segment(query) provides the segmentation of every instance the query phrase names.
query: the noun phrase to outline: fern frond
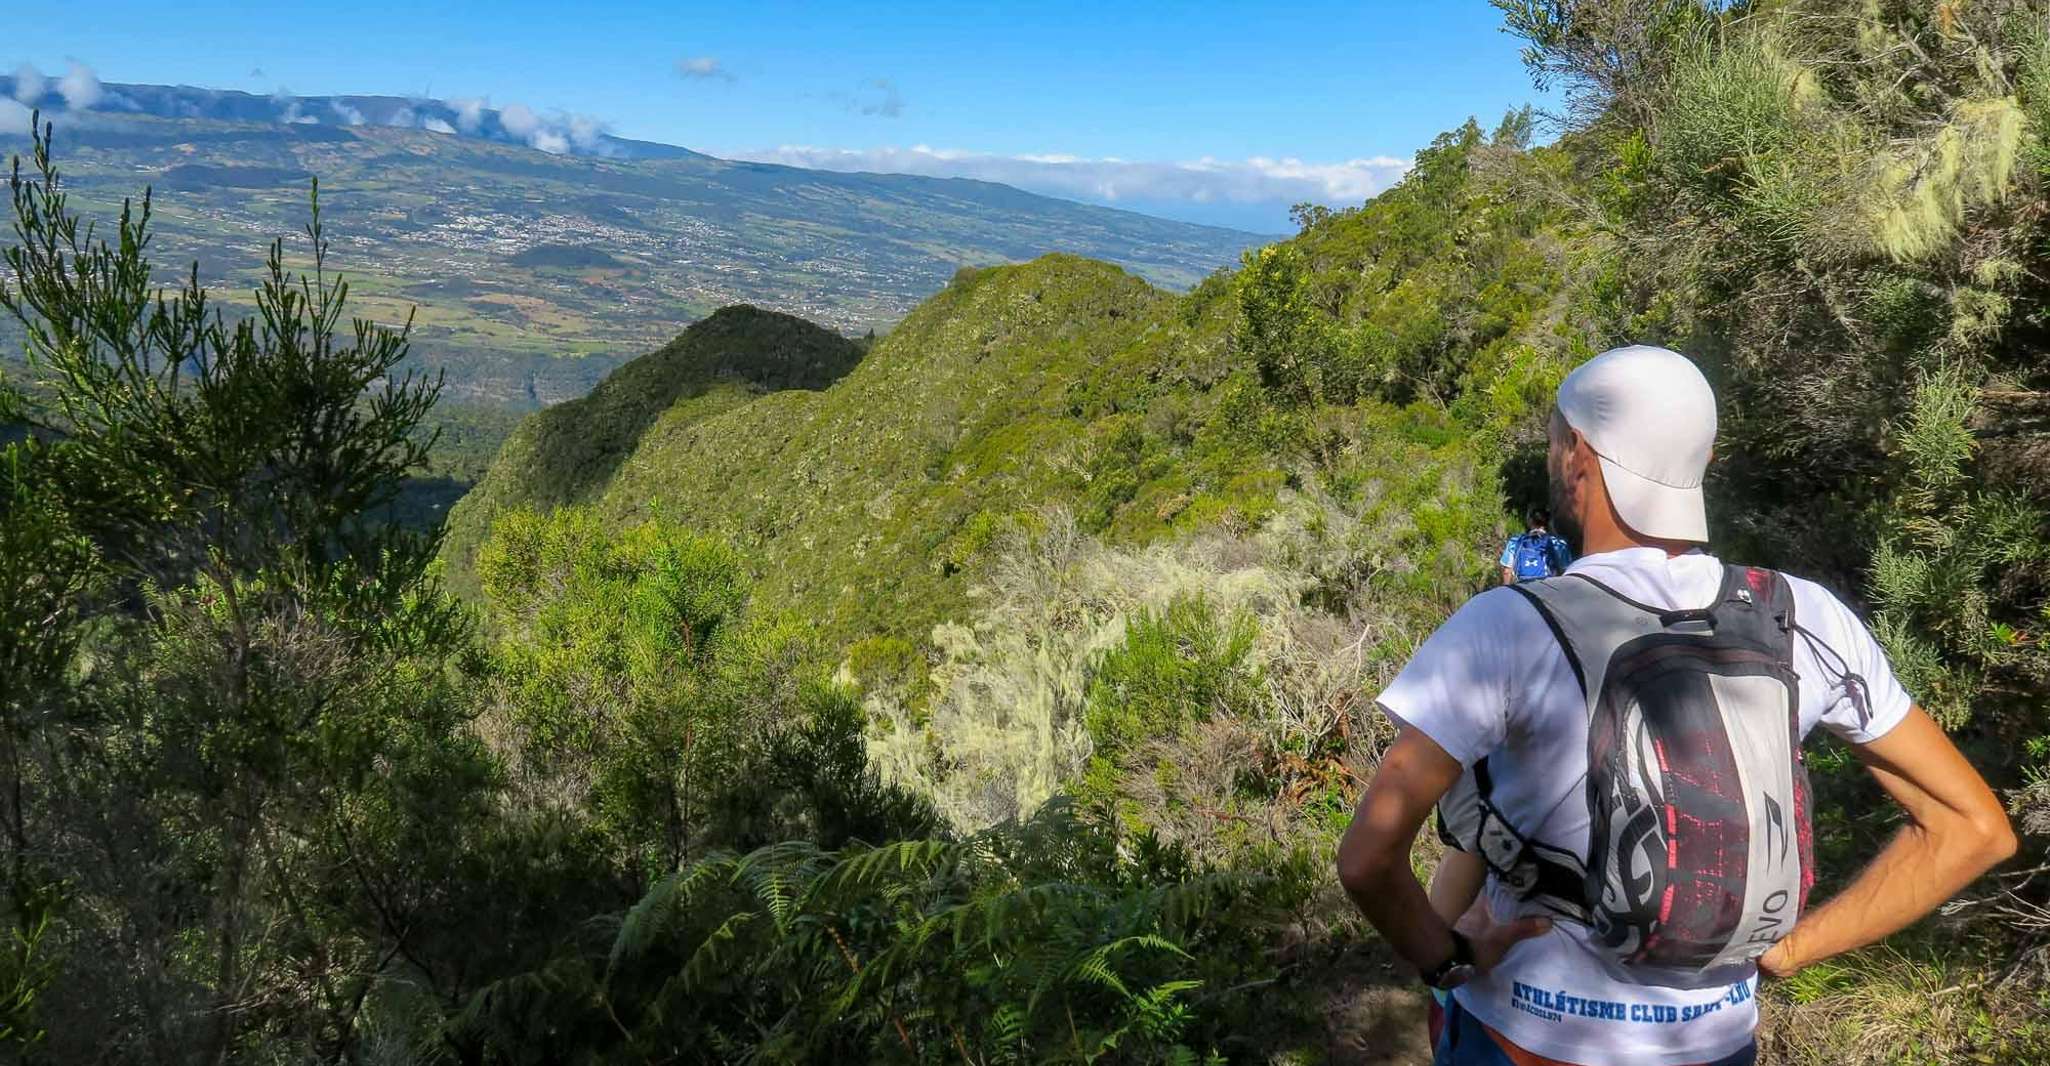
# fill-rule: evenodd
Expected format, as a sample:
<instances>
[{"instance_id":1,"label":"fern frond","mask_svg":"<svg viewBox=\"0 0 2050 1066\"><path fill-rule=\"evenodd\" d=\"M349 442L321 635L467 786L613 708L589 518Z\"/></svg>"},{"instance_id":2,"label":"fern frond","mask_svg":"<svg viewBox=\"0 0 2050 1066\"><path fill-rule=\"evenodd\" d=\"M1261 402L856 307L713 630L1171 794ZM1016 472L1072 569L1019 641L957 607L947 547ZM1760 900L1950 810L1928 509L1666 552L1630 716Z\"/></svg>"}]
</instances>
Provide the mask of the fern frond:
<instances>
[{"instance_id":1,"label":"fern frond","mask_svg":"<svg viewBox=\"0 0 2050 1066\"><path fill-rule=\"evenodd\" d=\"M535 1024L546 1024L560 1015L559 1006L565 999L588 1003L596 999L597 987L582 958L558 958L538 969L504 978L479 989L443 1030L458 1045L516 1048L533 1045L538 1034L531 1031Z\"/></svg>"},{"instance_id":2,"label":"fern frond","mask_svg":"<svg viewBox=\"0 0 2050 1066\"><path fill-rule=\"evenodd\" d=\"M695 988L704 984L710 969L732 961L725 953L727 949L738 945L740 934L752 926L760 917L760 913L749 911L731 915L698 944L678 975L684 982L684 988Z\"/></svg>"},{"instance_id":3,"label":"fern frond","mask_svg":"<svg viewBox=\"0 0 2050 1066\"><path fill-rule=\"evenodd\" d=\"M620 922L608 959L607 980L626 958L643 954L674 927L677 916L685 912L701 891L715 884L724 882L732 877L735 862L730 856L709 857L659 882L628 910Z\"/></svg>"},{"instance_id":4,"label":"fern frond","mask_svg":"<svg viewBox=\"0 0 2050 1066\"><path fill-rule=\"evenodd\" d=\"M904 880L925 876L955 858L968 846L933 838L897 842L879 847L861 849L836 863L819 880L814 892L822 898L839 899L851 893L872 890L888 876Z\"/></svg>"}]
</instances>

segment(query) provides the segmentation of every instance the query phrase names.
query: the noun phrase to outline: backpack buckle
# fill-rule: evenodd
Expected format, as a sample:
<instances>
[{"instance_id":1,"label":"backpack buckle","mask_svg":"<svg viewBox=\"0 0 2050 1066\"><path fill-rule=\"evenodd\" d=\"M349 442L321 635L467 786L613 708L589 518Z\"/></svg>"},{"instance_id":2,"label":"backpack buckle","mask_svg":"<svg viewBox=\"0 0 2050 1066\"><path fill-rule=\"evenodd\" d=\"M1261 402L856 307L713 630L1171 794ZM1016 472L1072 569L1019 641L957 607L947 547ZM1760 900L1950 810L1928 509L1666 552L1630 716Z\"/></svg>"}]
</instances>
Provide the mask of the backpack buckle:
<instances>
[{"instance_id":1,"label":"backpack buckle","mask_svg":"<svg viewBox=\"0 0 2050 1066\"><path fill-rule=\"evenodd\" d=\"M1716 617L1712 608L1694 608L1661 612L1658 616L1661 626L1669 629L1677 625L1688 623L1697 623L1705 625L1714 630L1716 623Z\"/></svg>"}]
</instances>

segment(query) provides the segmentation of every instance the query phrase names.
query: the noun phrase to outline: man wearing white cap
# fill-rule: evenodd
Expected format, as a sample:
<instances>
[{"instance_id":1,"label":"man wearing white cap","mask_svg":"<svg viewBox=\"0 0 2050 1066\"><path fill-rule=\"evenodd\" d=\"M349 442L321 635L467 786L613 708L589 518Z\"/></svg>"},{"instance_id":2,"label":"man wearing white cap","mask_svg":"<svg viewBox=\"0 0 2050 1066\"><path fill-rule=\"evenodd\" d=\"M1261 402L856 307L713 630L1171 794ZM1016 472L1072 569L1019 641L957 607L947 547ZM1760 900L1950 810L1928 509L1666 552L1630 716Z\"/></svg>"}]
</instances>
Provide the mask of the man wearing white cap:
<instances>
[{"instance_id":1,"label":"man wearing white cap","mask_svg":"<svg viewBox=\"0 0 2050 1066\"><path fill-rule=\"evenodd\" d=\"M1488 590L1468 602L1426 641L1378 701L1400 728L1339 847L1339 878L1364 914L1435 990L1450 990L1436 1063L1742 1065L1754 1060L1757 972L1785 976L1819 960L1874 942L1923 917L2016 847L2001 804L1946 736L1903 690L1866 627L1831 593L1809 581L1712 557L1701 486L1714 442L1717 415L1711 387L1687 358L1661 348L1634 346L1602 353L1562 382L1550 420L1548 461L1554 526L1582 551L1565 575ZM1800 740L1817 724L1846 741L1907 815L1906 828L1833 899L1807 906L1813 874L1810 798ZM1488 868L1482 899L1453 927L1434 912L1408 861L1413 840L1436 807L1441 837Z\"/></svg>"}]
</instances>

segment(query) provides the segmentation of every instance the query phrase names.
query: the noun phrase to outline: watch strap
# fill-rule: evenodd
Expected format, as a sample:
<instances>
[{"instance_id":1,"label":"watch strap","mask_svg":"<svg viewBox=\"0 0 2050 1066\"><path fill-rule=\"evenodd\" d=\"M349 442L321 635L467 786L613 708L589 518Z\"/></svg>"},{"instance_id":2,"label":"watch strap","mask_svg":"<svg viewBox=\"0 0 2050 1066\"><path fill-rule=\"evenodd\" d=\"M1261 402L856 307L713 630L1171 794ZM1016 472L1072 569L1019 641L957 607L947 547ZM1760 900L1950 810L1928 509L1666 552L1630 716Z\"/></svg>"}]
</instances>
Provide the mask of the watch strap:
<instances>
[{"instance_id":1,"label":"watch strap","mask_svg":"<svg viewBox=\"0 0 2050 1066\"><path fill-rule=\"evenodd\" d=\"M1445 979L1456 969L1473 965L1475 959L1471 941L1456 929L1447 929L1453 945L1452 954L1440 964L1425 971L1420 975L1424 983L1434 988L1443 988Z\"/></svg>"}]
</instances>

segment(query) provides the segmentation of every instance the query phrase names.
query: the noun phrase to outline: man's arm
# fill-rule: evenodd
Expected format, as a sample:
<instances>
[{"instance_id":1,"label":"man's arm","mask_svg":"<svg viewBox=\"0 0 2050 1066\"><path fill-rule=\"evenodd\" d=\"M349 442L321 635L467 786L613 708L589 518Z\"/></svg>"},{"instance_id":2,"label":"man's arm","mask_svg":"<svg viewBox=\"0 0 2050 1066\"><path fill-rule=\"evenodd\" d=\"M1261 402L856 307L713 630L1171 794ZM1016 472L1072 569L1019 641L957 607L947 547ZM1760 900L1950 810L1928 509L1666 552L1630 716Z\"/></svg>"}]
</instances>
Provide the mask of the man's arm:
<instances>
[{"instance_id":1,"label":"man's arm","mask_svg":"<svg viewBox=\"0 0 2050 1066\"><path fill-rule=\"evenodd\" d=\"M1516 581L1515 571L1510 566L1501 566L1499 576L1501 585L1513 585Z\"/></svg>"},{"instance_id":2,"label":"man's arm","mask_svg":"<svg viewBox=\"0 0 2050 1066\"><path fill-rule=\"evenodd\" d=\"M1427 886L1427 893L1433 909L1442 919L1456 927L1468 910L1472 909L1485 880L1486 869L1480 855L1447 847Z\"/></svg>"},{"instance_id":3,"label":"man's arm","mask_svg":"<svg viewBox=\"0 0 2050 1066\"><path fill-rule=\"evenodd\" d=\"M1918 706L1892 729L1869 744L1852 745L1861 761L1907 814L1908 824L1844 890L1807 914L1758 963L1767 973L1785 977L1808 965L1880 940L1926 915L1988 869L2014 854L2018 843L1999 800L1944 733Z\"/></svg>"},{"instance_id":4,"label":"man's arm","mask_svg":"<svg viewBox=\"0 0 2050 1066\"><path fill-rule=\"evenodd\" d=\"M1384 756L1339 845L1337 866L1341 883L1360 910L1393 948L1419 970L1428 970L1451 957L1455 949L1448 924L1435 910L1409 864L1409 850L1431 809L1461 774L1463 767L1426 734L1405 726ZM1472 938L1476 970L1490 970L1516 942L1549 930L1549 923L1539 918L1499 924L1480 922Z\"/></svg>"}]
</instances>

